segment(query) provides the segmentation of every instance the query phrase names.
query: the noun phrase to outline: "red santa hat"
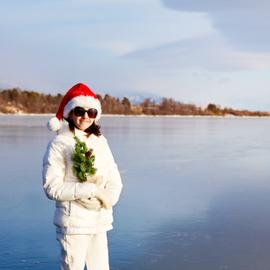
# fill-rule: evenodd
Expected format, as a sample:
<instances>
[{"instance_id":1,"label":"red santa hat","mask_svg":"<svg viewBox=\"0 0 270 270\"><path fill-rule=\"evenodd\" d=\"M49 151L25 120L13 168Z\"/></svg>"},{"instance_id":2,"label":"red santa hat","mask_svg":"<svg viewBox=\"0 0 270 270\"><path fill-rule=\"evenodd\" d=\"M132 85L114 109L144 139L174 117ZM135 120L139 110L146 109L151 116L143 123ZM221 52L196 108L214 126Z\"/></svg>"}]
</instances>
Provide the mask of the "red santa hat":
<instances>
[{"instance_id":1,"label":"red santa hat","mask_svg":"<svg viewBox=\"0 0 270 270\"><path fill-rule=\"evenodd\" d=\"M91 91L85 84L79 83L75 85L74 85L64 96L61 102L57 113L55 117L51 118L48 123L48 128L52 131L56 131L60 129L63 123L63 119L68 117L69 114L71 110L78 106L86 109L93 108L97 110L97 115L95 119L95 121L99 121L101 114L101 106L100 102L94 92Z\"/></svg>"}]
</instances>

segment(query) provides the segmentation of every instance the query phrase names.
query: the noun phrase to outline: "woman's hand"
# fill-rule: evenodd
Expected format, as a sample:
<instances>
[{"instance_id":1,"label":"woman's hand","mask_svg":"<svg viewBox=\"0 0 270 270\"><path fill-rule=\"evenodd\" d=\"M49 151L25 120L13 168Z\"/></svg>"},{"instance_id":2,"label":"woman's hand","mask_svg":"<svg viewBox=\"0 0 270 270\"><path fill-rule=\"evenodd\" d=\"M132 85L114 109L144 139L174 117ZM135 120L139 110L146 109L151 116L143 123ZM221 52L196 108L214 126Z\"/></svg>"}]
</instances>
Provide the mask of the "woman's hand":
<instances>
[{"instance_id":1,"label":"woman's hand","mask_svg":"<svg viewBox=\"0 0 270 270\"><path fill-rule=\"evenodd\" d=\"M90 210L99 211L101 209L102 205L101 201L96 198L92 198L88 199L78 199L75 201L83 207Z\"/></svg>"},{"instance_id":2,"label":"woman's hand","mask_svg":"<svg viewBox=\"0 0 270 270\"><path fill-rule=\"evenodd\" d=\"M102 207L106 208L107 209L112 207L112 203L111 196L108 190L102 188L98 188L96 192L95 193L95 197L99 200L101 201Z\"/></svg>"},{"instance_id":3,"label":"woman's hand","mask_svg":"<svg viewBox=\"0 0 270 270\"><path fill-rule=\"evenodd\" d=\"M97 185L97 187L99 187L103 184L104 180L104 177L99 175L95 175L91 176L87 176L87 180L86 183L92 183Z\"/></svg>"}]
</instances>

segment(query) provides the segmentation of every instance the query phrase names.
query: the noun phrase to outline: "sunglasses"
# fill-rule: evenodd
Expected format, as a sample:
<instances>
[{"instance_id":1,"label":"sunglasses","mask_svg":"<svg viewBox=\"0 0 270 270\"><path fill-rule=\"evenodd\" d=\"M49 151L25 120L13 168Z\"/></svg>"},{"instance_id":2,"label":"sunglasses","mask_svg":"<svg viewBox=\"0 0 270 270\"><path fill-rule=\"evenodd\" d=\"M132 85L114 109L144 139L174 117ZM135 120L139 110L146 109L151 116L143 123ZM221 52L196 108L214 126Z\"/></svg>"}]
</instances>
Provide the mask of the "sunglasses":
<instances>
[{"instance_id":1,"label":"sunglasses","mask_svg":"<svg viewBox=\"0 0 270 270\"><path fill-rule=\"evenodd\" d=\"M73 111L74 115L77 117L83 117L87 111L87 113L89 118L96 118L98 111L96 109L92 108L91 108L87 110L83 109L85 108L79 107L75 107Z\"/></svg>"}]
</instances>

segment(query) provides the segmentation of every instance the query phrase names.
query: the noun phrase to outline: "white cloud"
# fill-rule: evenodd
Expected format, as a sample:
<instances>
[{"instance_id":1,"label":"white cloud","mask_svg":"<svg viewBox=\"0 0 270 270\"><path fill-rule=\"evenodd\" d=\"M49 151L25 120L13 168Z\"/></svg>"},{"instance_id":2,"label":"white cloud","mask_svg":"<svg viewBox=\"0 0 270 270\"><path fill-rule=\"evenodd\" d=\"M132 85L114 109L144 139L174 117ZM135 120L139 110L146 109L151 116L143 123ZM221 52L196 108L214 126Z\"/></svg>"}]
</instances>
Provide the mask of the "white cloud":
<instances>
[{"instance_id":1,"label":"white cloud","mask_svg":"<svg viewBox=\"0 0 270 270\"><path fill-rule=\"evenodd\" d=\"M119 0L116 1L106 1L106 4L101 1L81 1L84 3L77 3L77 1L59 1L46 3L29 1L27 5L9 6L8 4L0 13L0 27L3 37L14 38L15 43L26 42L31 44L37 41L41 41L45 44L56 46L59 44L66 47L73 45L98 50L104 50L113 53L117 55L126 53L132 50L148 48L170 42L175 42L182 39L199 36L214 31L208 20L204 15L199 13L193 14L186 12L180 12L163 8L158 1L153 0L144 2L140 1L134 5L134 1L127 1L123 3ZM10 12L12 9L12 17Z\"/></svg>"},{"instance_id":2,"label":"white cloud","mask_svg":"<svg viewBox=\"0 0 270 270\"><path fill-rule=\"evenodd\" d=\"M252 53L237 51L230 47L223 38L217 34L215 35L210 35L198 38L194 38L167 44L153 48L142 50L140 50L124 55L128 58L138 59L142 61L151 68L154 68L172 70L183 70L192 69L219 71L257 70L270 68L270 54L262 53Z\"/></svg>"},{"instance_id":3,"label":"white cloud","mask_svg":"<svg viewBox=\"0 0 270 270\"><path fill-rule=\"evenodd\" d=\"M220 1L212 0L199 1L185 0L162 0L163 3L167 6L171 8L182 10L200 12L210 12L223 11L236 10L240 11L251 10L262 10L269 9L270 5L269 1L265 0L218 0Z\"/></svg>"},{"instance_id":4,"label":"white cloud","mask_svg":"<svg viewBox=\"0 0 270 270\"><path fill-rule=\"evenodd\" d=\"M211 20L213 25L222 35L229 40L232 45L240 50L251 51L270 51L270 36L267 34L270 27L269 13L270 7L270 1L260 0L257 1L253 0L229 0L217 1L213 0L201 1L183 0L179 1L175 0L162 0L165 6L174 10L194 12L206 12Z\"/></svg>"}]
</instances>

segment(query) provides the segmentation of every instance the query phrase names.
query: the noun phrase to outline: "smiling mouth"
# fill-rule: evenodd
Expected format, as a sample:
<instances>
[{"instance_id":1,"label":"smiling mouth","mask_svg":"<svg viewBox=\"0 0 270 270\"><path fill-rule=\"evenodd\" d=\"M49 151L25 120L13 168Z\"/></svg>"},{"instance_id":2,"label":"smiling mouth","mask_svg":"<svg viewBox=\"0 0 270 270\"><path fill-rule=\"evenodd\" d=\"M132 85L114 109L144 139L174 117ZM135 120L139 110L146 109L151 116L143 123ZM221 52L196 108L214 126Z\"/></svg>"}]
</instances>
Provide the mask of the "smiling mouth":
<instances>
[{"instance_id":1,"label":"smiling mouth","mask_svg":"<svg viewBox=\"0 0 270 270\"><path fill-rule=\"evenodd\" d=\"M82 119L81 122L91 123L89 122L92 122L88 119Z\"/></svg>"}]
</instances>

